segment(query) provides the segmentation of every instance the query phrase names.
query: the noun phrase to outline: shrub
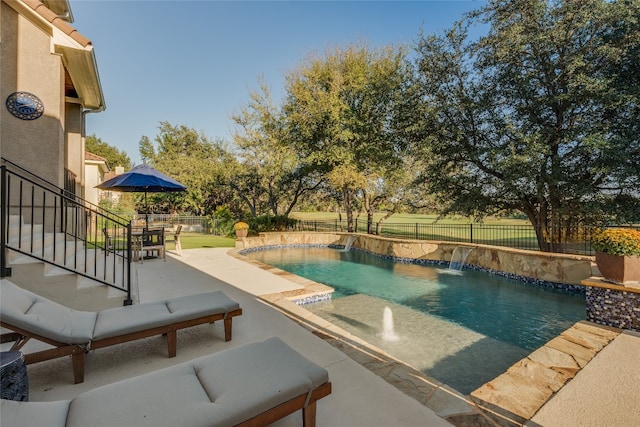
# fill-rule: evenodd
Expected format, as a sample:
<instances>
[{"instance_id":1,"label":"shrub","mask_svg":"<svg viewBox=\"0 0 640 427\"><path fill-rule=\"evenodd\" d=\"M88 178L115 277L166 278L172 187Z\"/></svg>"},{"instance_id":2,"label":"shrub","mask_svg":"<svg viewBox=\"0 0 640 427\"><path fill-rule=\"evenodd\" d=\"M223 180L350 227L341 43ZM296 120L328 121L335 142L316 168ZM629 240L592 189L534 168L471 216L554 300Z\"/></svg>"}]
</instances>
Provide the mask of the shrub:
<instances>
[{"instance_id":1,"label":"shrub","mask_svg":"<svg viewBox=\"0 0 640 427\"><path fill-rule=\"evenodd\" d=\"M277 231L285 231L295 225L296 220L283 215L272 216L270 215L265 215L253 219L251 228L256 230L260 232Z\"/></svg>"}]
</instances>

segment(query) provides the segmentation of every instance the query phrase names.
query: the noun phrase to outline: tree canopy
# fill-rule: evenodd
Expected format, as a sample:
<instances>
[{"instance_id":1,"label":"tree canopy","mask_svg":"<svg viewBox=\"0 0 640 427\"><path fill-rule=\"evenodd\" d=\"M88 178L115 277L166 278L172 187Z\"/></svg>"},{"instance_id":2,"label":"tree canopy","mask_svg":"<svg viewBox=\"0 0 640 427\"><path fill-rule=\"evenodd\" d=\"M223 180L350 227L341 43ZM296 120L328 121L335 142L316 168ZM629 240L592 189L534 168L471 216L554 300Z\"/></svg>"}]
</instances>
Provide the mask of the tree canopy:
<instances>
[{"instance_id":1,"label":"tree canopy","mask_svg":"<svg viewBox=\"0 0 640 427\"><path fill-rule=\"evenodd\" d=\"M161 122L154 141L143 135L138 146L143 159L188 186L188 194L156 195L161 210L211 214L220 208L239 216L287 215L303 201L320 207L338 202L347 214L347 221L352 231L354 209L365 209L371 226L374 211L396 212L405 209L420 209L482 218L489 215L516 212L526 215L536 230L540 250L555 250L584 224L640 222L640 0L491 0L440 34L419 34L411 56L404 46L370 47L360 42L311 56L286 75L285 94L281 105L273 102L267 85L261 81L260 91L250 93L248 102L232 119L236 126L231 147L186 127ZM468 29L479 26L488 29L484 35L471 40Z\"/></svg>"},{"instance_id":2,"label":"tree canopy","mask_svg":"<svg viewBox=\"0 0 640 427\"><path fill-rule=\"evenodd\" d=\"M183 193L157 193L149 196L155 211L173 213L178 211L185 212L195 215L208 215L213 214L218 206L229 203L229 193L224 191L224 184L228 182L228 170L226 164L233 163L233 159L220 141L216 142L211 141L204 135L183 125L177 126L161 121L158 127L159 133L155 138L155 144L150 141L148 137L143 136L139 142L140 153L143 159L160 171L174 178L187 187L187 191Z\"/></svg>"},{"instance_id":3,"label":"tree canopy","mask_svg":"<svg viewBox=\"0 0 640 427\"><path fill-rule=\"evenodd\" d=\"M391 127L397 102L407 76L404 49L399 47L370 48L365 45L354 44L343 49L337 48L322 57L312 57L287 76L287 94L283 109L289 143L319 171L325 175L330 185L341 194L350 231L353 225L353 212L356 194L365 195L386 187L374 185L380 180L385 180L386 175L401 168L403 147Z\"/></svg>"},{"instance_id":4,"label":"tree canopy","mask_svg":"<svg viewBox=\"0 0 640 427\"><path fill-rule=\"evenodd\" d=\"M133 168L133 164L126 152L110 145L93 134L86 137L85 140L85 149L86 151L97 155L106 159L108 165L111 170L118 166L122 166L126 170Z\"/></svg>"},{"instance_id":5,"label":"tree canopy","mask_svg":"<svg viewBox=\"0 0 640 427\"><path fill-rule=\"evenodd\" d=\"M615 218L620 212L613 206L638 200L638 172L640 168L640 144L638 140L638 77L629 75L630 68L638 69L639 2L521 0L517 1L490 1L486 7L470 15L443 35L423 35L418 42L417 73L415 83L420 96L411 97L414 127L406 130L414 139L414 153L424 160L426 166L421 179L446 205L449 212L480 216L507 210L522 211L536 228L540 247L548 250L574 229L579 221ZM477 41L468 41L466 28L479 22L491 25L488 34Z\"/></svg>"},{"instance_id":6,"label":"tree canopy","mask_svg":"<svg viewBox=\"0 0 640 427\"><path fill-rule=\"evenodd\" d=\"M272 102L269 87L262 81L260 91L250 93L250 102L231 118L238 127L233 135L239 158L238 167L230 184L254 216L271 212L272 216L287 216L304 195L318 186L322 180L310 165L306 158L299 153L289 142L284 123L282 111Z\"/></svg>"}]
</instances>

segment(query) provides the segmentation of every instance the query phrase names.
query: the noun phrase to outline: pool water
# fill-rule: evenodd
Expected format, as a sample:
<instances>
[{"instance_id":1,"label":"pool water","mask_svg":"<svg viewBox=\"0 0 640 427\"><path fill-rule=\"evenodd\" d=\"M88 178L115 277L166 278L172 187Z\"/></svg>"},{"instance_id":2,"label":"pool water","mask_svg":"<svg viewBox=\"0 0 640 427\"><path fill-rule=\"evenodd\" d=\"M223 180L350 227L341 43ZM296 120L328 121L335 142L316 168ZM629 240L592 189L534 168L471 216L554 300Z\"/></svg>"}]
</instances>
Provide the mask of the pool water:
<instances>
[{"instance_id":1,"label":"pool water","mask_svg":"<svg viewBox=\"0 0 640 427\"><path fill-rule=\"evenodd\" d=\"M565 291L540 288L500 276L472 270L463 270L461 274L454 274L442 267L393 262L358 250L346 252L337 249L310 247L266 250L248 253L249 257L334 288L333 301L308 305L304 307L430 376L466 394L502 373L513 364L586 316L584 296ZM390 327L388 317L385 325L384 312L387 306L391 312L392 340L383 330Z\"/></svg>"}]
</instances>

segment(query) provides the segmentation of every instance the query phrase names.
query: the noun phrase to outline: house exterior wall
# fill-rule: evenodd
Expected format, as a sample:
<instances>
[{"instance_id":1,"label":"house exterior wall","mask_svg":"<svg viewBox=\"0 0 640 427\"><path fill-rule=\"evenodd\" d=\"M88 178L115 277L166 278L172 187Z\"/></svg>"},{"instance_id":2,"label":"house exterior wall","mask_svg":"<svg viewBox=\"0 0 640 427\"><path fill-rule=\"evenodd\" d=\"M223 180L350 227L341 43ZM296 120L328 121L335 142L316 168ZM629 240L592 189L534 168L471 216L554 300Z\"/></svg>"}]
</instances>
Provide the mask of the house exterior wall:
<instances>
[{"instance_id":1,"label":"house exterior wall","mask_svg":"<svg viewBox=\"0 0 640 427\"><path fill-rule=\"evenodd\" d=\"M94 187L98 185L104 181L104 173L102 168L105 167L104 162L86 161L85 164L85 200L95 205L98 205L103 191Z\"/></svg>"},{"instance_id":2,"label":"house exterior wall","mask_svg":"<svg viewBox=\"0 0 640 427\"><path fill-rule=\"evenodd\" d=\"M0 19L1 53L2 57L0 73L0 99L4 102L10 94L19 91L29 92L39 97L44 105L44 114L36 120L22 120L11 115L3 104L0 109L0 136L2 157L61 187L64 185L64 169L66 165L65 132L66 125L70 120L66 117L64 91L64 68L60 56L51 53L51 36L41 27L20 14L2 1Z\"/></svg>"},{"instance_id":3,"label":"house exterior wall","mask_svg":"<svg viewBox=\"0 0 640 427\"><path fill-rule=\"evenodd\" d=\"M22 120L13 116L3 105L0 109L0 155L36 175L79 196L84 197L85 176L84 165L84 119L86 111L99 112L106 108L96 65L95 56L90 40L80 34L70 24L69 19L71 15L68 0L0 0L0 99L4 102L13 92L29 92L38 97L44 105L44 115L34 120Z\"/></svg>"},{"instance_id":4,"label":"house exterior wall","mask_svg":"<svg viewBox=\"0 0 640 427\"><path fill-rule=\"evenodd\" d=\"M85 142L83 132L83 114L81 105L76 103L66 103L65 114L66 119L65 124L65 145L66 149L65 156L65 162L67 169L75 175L76 183L75 194L80 195L85 199L86 193L83 196L83 188L87 189L87 184L85 181L85 170L84 166L85 152Z\"/></svg>"}]
</instances>

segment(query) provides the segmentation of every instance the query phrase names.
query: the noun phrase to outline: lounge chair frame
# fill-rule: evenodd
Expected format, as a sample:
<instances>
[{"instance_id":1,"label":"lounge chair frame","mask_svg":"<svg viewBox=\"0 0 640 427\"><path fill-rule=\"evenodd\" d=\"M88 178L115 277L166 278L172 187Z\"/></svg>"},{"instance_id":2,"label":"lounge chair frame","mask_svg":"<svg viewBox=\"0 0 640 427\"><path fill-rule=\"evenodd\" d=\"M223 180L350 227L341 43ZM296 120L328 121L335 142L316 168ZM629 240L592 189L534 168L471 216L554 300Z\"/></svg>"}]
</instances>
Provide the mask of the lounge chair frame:
<instances>
[{"instance_id":1,"label":"lounge chair frame","mask_svg":"<svg viewBox=\"0 0 640 427\"><path fill-rule=\"evenodd\" d=\"M20 327L10 323L5 316L0 316L0 326L13 332L0 334L0 343L14 342L11 348L12 351L20 351L29 340L33 339L55 347L24 354L26 364L31 364L66 356L71 356L75 383L84 382L85 356L89 351L158 335L166 335L168 350L168 357L173 358L177 353L177 331L183 329L203 324L212 323L222 320L224 324L225 341L230 341L232 337L232 318L242 314L242 309L235 303L220 292L221 297L227 298L225 304L232 303L224 309L216 312L214 307L206 313L197 313L198 317L189 318L184 316L179 320L170 320L164 324L156 323L152 326L139 325L139 329L120 333L113 331L114 335L108 334L104 337L88 338L86 342L71 341L67 342L59 341L59 337L52 338L42 335L42 332L26 330L24 324ZM198 299L205 293L163 302L149 303L153 304L164 304L183 299L182 304L185 305L184 298L191 298ZM123 309L135 310L137 306L130 306Z\"/></svg>"},{"instance_id":2,"label":"lounge chair frame","mask_svg":"<svg viewBox=\"0 0 640 427\"><path fill-rule=\"evenodd\" d=\"M303 427L315 427L316 423L317 401L331 394L332 390L331 382L326 382L315 389L310 393L302 394L259 415L234 426L235 427L260 427L271 424L301 409L303 417Z\"/></svg>"},{"instance_id":3,"label":"lounge chair frame","mask_svg":"<svg viewBox=\"0 0 640 427\"><path fill-rule=\"evenodd\" d=\"M82 383L84 380L85 355L88 350L88 345L78 344L70 344L59 342L37 334L31 333L13 325L0 321L0 326L15 331L0 335L0 343L15 342L9 351L21 351L22 347L32 338L50 345L54 346L55 348L24 354L24 360L27 365L66 356L71 356L75 384Z\"/></svg>"},{"instance_id":4,"label":"lounge chair frame","mask_svg":"<svg viewBox=\"0 0 640 427\"><path fill-rule=\"evenodd\" d=\"M325 369L305 358L275 336L260 343L252 343L214 353L197 359L102 386L80 394L70 401L34 402L2 401L2 408L9 424L41 425L45 422L52 426L88 425L93 420L99 425L160 425L165 419L167 425L212 426L260 427L269 425L300 410L304 427L315 427L317 415L317 401L332 393L332 384ZM180 392L174 396L185 404L194 403L187 411L175 411L166 403L173 392L167 390L166 386L175 382L180 385ZM111 407L118 407L122 410L110 420ZM135 398L146 392L146 398L135 404ZM258 387L251 381L258 377L261 382ZM245 395L247 400L243 406Z\"/></svg>"},{"instance_id":5,"label":"lounge chair frame","mask_svg":"<svg viewBox=\"0 0 640 427\"><path fill-rule=\"evenodd\" d=\"M14 326L0 320L0 326L15 332L0 335L0 343L15 342L10 351L18 351L32 338L56 347L23 355L27 365L71 355L75 384L84 382L85 360L85 354L92 350L94 350L158 335L166 335L169 359L175 357L177 353L177 331L183 329L207 323L213 324L215 321L224 320L225 341L229 342L232 338L232 318L242 314L242 308L227 313L223 313L187 320L164 326L157 327L94 341L86 344L70 344L59 342Z\"/></svg>"}]
</instances>

